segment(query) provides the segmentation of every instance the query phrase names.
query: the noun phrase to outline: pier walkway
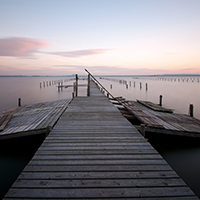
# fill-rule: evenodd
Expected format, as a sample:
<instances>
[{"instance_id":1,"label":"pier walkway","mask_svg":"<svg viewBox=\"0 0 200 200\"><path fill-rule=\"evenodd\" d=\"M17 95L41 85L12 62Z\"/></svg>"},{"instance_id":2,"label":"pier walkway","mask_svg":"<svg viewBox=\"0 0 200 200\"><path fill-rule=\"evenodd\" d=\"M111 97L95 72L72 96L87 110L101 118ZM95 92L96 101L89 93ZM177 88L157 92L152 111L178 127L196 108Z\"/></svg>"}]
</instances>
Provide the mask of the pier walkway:
<instances>
[{"instance_id":1,"label":"pier walkway","mask_svg":"<svg viewBox=\"0 0 200 200\"><path fill-rule=\"evenodd\" d=\"M99 90L93 82L91 82L90 93L91 97L76 97L62 115L58 122L45 140L32 159L19 176L6 195L3 199L143 199L147 200L160 199L164 200L168 199L172 200L179 199L189 200L198 199L190 189L157 152L141 135L132 124L129 123L113 105Z\"/></svg>"}]
</instances>

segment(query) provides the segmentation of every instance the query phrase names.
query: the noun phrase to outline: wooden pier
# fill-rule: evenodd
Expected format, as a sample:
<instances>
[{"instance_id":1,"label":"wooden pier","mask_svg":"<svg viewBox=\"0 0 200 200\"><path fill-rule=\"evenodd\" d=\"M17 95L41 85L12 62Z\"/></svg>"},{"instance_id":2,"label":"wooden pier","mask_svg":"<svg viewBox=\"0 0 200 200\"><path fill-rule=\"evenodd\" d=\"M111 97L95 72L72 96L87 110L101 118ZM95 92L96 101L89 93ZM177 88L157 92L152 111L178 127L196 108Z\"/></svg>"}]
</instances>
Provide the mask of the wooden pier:
<instances>
[{"instance_id":1,"label":"wooden pier","mask_svg":"<svg viewBox=\"0 0 200 200\"><path fill-rule=\"evenodd\" d=\"M100 199L123 199L176 200L174 199L191 200L198 199L192 191L157 152L137 130L137 129L124 118L116 107L100 91L93 82L90 82L90 97L75 97L69 106L61 116L58 122L49 134L30 162L24 169L3 199Z\"/></svg>"}]
</instances>

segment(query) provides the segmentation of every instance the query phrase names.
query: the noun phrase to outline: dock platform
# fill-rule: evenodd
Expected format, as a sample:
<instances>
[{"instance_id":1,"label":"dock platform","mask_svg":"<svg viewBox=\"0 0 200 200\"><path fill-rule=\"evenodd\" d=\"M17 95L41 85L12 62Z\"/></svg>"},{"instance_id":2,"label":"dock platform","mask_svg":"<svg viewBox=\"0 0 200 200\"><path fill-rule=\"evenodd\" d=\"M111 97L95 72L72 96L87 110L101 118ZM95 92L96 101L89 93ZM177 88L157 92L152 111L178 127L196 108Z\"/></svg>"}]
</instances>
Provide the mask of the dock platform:
<instances>
[{"instance_id":1,"label":"dock platform","mask_svg":"<svg viewBox=\"0 0 200 200\"><path fill-rule=\"evenodd\" d=\"M128 120L123 117L120 112L99 90L93 82L90 82L90 97L75 97L69 106L61 116L59 120L47 137L32 159L19 176L3 199L97 199L136 199L151 200L155 199L170 200L180 199L185 200L193 200L198 198L192 191L157 152L146 140Z\"/></svg>"},{"instance_id":2,"label":"dock platform","mask_svg":"<svg viewBox=\"0 0 200 200\"><path fill-rule=\"evenodd\" d=\"M144 124L146 126L145 128L146 132L153 133L165 134L181 136L192 137L200 138L200 120L195 118L188 115L175 113L171 112L173 110L162 108L164 107L157 106L156 109L153 109L148 106L147 106L141 101L128 101L124 99L120 96L119 98L115 100L111 99L112 102L118 101L120 106L121 104L129 113L129 114L136 118L136 119L140 121L140 124ZM135 127L139 130L140 130L140 126L136 125ZM134 125L134 121L133 119L133 123Z\"/></svg>"},{"instance_id":3,"label":"dock platform","mask_svg":"<svg viewBox=\"0 0 200 200\"><path fill-rule=\"evenodd\" d=\"M65 110L71 101L73 99L62 99L64 100L60 100L40 103L30 105L26 105L6 112L0 115L0 140L7 139L22 137L32 135L48 133L55 124L61 115Z\"/></svg>"}]
</instances>

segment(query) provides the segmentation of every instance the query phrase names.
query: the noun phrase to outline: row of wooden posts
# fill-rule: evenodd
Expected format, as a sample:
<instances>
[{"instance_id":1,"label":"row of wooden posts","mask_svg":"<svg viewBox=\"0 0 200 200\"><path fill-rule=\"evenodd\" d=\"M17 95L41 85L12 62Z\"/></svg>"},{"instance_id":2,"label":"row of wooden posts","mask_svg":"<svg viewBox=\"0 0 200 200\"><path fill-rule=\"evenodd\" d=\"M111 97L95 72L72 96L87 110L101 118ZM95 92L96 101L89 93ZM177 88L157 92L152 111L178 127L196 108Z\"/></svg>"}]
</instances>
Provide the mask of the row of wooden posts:
<instances>
[{"instance_id":1,"label":"row of wooden posts","mask_svg":"<svg viewBox=\"0 0 200 200\"><path fill-rule=\"evenodd\" d=\"M126 90L127 89L132 86L132 81L128 81L120 79L107 78L102 77L99 79L109 80L110 81L119 82L117 83L122 84L126 86ZM148 90L148 83L145 83L145 89ZM134 80L133 85L134 89L136 87L136 83ZM139 85L140 89L142 89L142 83L141 81ZM110 86L111 90L112 88L112 83Z\"/></svg>"},{"instance_id":2,"label":"row of wooden posts","mask_svg":"<svg viewBox=\"0 0 200 200\"><path fill-rule=\"evenodd\" d=\"M40 82L40 88L45 87L52 86L58 84L63 85L63 83L69 81L74 80L74 78L69 78L71 79L64 79L54 80L44 81Z\"/></svg>"},{"instance_id":3,"label":"row of wooden posts","mask_svg":"<svg viewBox=\"0 0 200 200\"><path fill-rule=\"evenodd\" d=\"M158 77L153 80L167 81L176 82L176 81L179 82L182 82L180 81L185 82L198 82L199 83L200 82L200 78L198 77L179 77L181 78L175 77Z\"/></svg>"}]
</instances>

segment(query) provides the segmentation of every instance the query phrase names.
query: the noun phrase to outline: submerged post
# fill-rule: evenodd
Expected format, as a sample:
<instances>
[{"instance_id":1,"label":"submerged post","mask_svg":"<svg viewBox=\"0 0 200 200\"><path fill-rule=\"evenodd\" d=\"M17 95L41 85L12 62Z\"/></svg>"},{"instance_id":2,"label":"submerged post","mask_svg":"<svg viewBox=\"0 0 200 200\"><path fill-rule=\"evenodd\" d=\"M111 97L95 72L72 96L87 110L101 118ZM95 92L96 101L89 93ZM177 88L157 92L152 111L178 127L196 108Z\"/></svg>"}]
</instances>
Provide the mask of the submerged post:
<instances>
[{"instance_id":1,"label":"submerged post","mask_svg":"<svg viewBox=\"0 0 200 200\"><path fill-rule=\"evenodd\" d=\"M163 96L161 94L160 97L159 105L162 106L162 100Z\"/></svg>"},{"instance_id":2,"label":"submerged post","mask_svg":"<svg viewBox=\"0 0 200 200\"><path fill-rule=\"evenodd\" d=\"M76 74L76 83L75 87L76 97L78 96L78 74Z\"/></svg>"},{"instance_id":3,"label":"submerged post","mask_svg":"<svg viewBox=\"0 0 200 200\"><path fill-rule=\"evenodd\" d=\"M194 108L193 104L190 104L189 110L189 114L192 118L193 116Z\"/></svg>"},{"instance_id":4,"label":"submerged post","mask_svg":"<svg viewBox=\"0 0 200 200\"><path fill-rule=\"evenodd\" d=\"M87 92L87 96L90 96L90 74L88 74L88 85Z\"/></svg>"}]
</instances>

